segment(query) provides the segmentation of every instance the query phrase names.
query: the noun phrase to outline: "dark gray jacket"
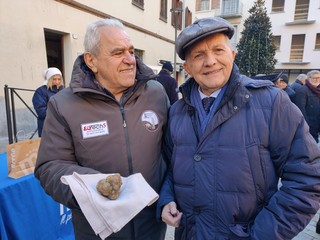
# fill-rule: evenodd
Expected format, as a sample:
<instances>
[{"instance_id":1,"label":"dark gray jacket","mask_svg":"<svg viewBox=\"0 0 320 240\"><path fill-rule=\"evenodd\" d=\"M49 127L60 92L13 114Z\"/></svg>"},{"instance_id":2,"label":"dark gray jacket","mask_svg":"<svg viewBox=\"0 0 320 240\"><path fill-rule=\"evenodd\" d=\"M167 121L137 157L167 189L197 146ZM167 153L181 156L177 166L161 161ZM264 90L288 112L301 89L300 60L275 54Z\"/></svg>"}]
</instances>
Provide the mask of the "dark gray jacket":
<instances>
[{"instance_id":1,"label":"dark gray jacket","mask_svg":"<svg viewBox=\"0 0 320 240\"><path fill-rule=\"evenodd\" d=\"M169 103L164 89L159 83L153 80L144 80L139 75L136 84L125 92L120 103L116 100L96 82L91 71L86 66L81 55L75 62L70 86L52 97L49 102L47 115L35 170L35 175L45 190L52 198L73 210L73 222L76 236L80 239L94 239L94 233L84 217L68 186L61 183L60 178L64 175L69 175L75 172L82 174L105 173L119 173L125 177L135 173L141 173L149 184L158 192L164 175L165 167L161 157L160 149L163 132L167 122L167 114ZM145 209L119 232L111 235L115 239L162 239L165 233L165 227L163 223L156 222L155 215L155 205ZM91 137L85 131L100 126L107 127L108 134Z\"/></svg>"}]
</instances>

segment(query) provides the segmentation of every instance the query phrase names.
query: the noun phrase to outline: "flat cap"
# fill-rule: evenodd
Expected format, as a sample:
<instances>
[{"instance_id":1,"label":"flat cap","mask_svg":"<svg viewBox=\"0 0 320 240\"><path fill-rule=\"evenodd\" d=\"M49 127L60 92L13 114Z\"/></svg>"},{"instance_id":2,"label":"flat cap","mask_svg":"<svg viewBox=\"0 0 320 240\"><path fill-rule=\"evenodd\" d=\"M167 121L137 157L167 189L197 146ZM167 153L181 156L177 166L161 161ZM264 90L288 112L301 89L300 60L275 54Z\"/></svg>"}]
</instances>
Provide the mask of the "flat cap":
<instances>
[{"instance_id":1,"label":"flat cap","mask_svg":"<svg viewBox=\"0 0 320 240\"><path fill-rule=\"evenodd\" d=\"M219 17L207 17L209 18L204 18L196 20L195 22L185 28L178 36L176 40L176 50L179 57L183 60L185 60L185 52L188 47L201 39L206 37L212 34L221 32L227 35L230 40L234 33L234 26L224 19Z\"/></svg>"}]
</instances>

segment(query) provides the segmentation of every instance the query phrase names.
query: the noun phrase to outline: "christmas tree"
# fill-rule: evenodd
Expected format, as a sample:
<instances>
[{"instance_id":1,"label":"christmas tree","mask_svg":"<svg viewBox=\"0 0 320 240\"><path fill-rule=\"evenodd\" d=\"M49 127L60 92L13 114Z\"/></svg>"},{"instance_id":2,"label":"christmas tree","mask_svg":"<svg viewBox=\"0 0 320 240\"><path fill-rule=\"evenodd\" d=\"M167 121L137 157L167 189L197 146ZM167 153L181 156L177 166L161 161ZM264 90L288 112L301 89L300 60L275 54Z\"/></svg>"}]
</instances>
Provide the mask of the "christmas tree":
<instances>
[{"instance_id":1,"label":"christmas tree","mask_svg":"<svg viewBox=\"0 0 320 240\"><path fill-rule=\"evenodd\" d=\"M249 10L250 16L244 21L244 29L241 33L242 35L240 40L237 46L237 53L235 61L239 68L241 73L248 76L253 76L259 74L271 74L274 70L274 65L276 64L277 60L274 58L276 49L274 45L272 40L271 25L270 19L267 14L264 0L255 0L253 7Z\"/></svg>"}]
</instances>

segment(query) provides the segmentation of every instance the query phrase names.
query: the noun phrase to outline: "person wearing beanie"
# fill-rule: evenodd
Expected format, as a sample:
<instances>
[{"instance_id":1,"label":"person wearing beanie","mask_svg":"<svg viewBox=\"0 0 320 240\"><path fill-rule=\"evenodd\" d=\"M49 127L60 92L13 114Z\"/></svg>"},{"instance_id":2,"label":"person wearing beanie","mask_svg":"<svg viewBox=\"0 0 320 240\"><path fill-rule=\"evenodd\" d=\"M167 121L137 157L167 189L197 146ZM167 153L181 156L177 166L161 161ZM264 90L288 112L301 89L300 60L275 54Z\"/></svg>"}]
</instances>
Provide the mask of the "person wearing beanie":
<instances>
[{"instance_id":1,"label":"person wearing beanie","mask_svg":"<svg viewBox=\"0 0 320 240\"><path fill-rule=\"evenodd\" d=\"M182 97L169 109L169 118L162 150L164 159L168 162L168 171L160 192L157 204L157 215L158 219L175 228L175 240L231 239L272 240L291 239L304 229L319 209L320 189L320 149L308 131L308 126L301 112L290 100L286 93L277 87L270 81L253 79L241 74L234 60L236 55L231 43L234 32L234 25L221 17L209 17L198 19L181 31L175 42L177 54L184 61L183 65L190 78L179 87ZM280 180L281 187L277 187Z\"/></svg>"},{"instance_id":2,"label":"person wearing beanie","mask_svg":"<svg viewBox=\"0 0 320 240\"><path fill-rule=\"evenodd\" d=\"M274 81L274 84L279 88L285 91L288 95L291 101L294 101L295 93L295 91L289 86L289 82L288 75L286 74L282 74L279 78Z\"/></svg>"},{"instance_id":3,"label":"person wearing beanie","mask_svg":"<svg viewBox=\"0 0 320 240\"><path fill-rule=\"evenodd\" d=\"M160 82L163 86L165 89L169 99L171 105L178 100L178 85L176 79L171 76L171 74L173 70L172 64L170 62L166 61L167 62L164 62L161 70L157 78L158 82Z\"/></svg>"},{"instance_id":4,"label":"person wearing beanie","mask_svg":"<svg viewBox=\"0 0 320 240\"><path fill-rule=\"evenodd\" d=\"M46 117L47 105L50 98L52 96L57 93L64 88L63 83L63 79L61 71L57 68L53 67L51 67L43 71L43 73L44 81L45 85L43 85L36 89L36 90L33 96L32 101L34 108L38 116L37 118L38 132L38 136L41 138L44 121Z\"/></svg>"}]
</instances>

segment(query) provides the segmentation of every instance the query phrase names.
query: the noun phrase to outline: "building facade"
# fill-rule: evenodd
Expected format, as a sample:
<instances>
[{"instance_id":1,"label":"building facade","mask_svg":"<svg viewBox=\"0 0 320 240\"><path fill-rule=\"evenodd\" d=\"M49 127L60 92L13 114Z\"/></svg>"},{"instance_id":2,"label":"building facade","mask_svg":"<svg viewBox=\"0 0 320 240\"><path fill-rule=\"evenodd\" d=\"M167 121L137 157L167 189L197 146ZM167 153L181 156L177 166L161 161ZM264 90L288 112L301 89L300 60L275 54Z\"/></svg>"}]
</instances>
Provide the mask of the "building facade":
<instances>
[{"instance_id":1,"label":"building facade","mask_svg":"<svg viewBox=\"0 0 320 240\"><path fill-rule=\"evenodd\" d=\"M174 44L176 35L184 26L192 21L195 5L193 0L157 0L153 1L135 0L108 1L94 0L31 0L27 1L15 0L0 0L0 21L1 25L0 32L0 65L1 73L0 84L4 89L5 84L11 88L27 89L34 90L43 83L43 71L48 67L58 67L62 71L64 78L64 85L69 86L73 64L78 55L83 53L83 43L86 26L90 23L99 19L108 18L116 18L121 20L132 40L138 56L157 73L161 68L161 60L176 62L176 71L179 81L181 81L180 67L181 63L176 57ZM22 102L16 97L15 108L16 112L17 131L23 131L24 137L29 137L30 133L36 129L36 119ZM0 146L2 151L1 138L7 143L7 122L5 110L4 91L0 91ZM32 91L20 91L19 93L22 99L31 106Z\"/></svg>"},{"instance_id":2,"label":"building facade","mask_svg":"<svg viewBox=\"0 0 320 240\"><path fill-rule=\"evenodd\" d=\"M83 53L83 40L87 24L99 19L112 17L120 19L124 24L136 49L136 53L156 72L160 70L162 60L170 61L174 64L179 86L184 81L184 72L181 66L183 61L175 54L175 39L181 30L196 19L211 16L220 16L231 22L235 27L236 31L232 40L234 48L240 39L244 21L249 15L248 10L252 7L254 0L158 0L154 1L134 0L109 1L91 0L31 0L27 1L15 0L0 0L0 45L0 67L2 75L0 79L1 86L34 90L43 83L42 73L45 68L54 66L60 68L63 74L65 86L69 85L73 64L77 56ZM272 31L277 48L276 57L277 61L276 72L282 71L288 74L291 82L300 73L305 73L313 69L320 69L320 6L319 0L265 0L265 5L272 24ZM17 131L23 131L26 136L36 128L36 119L22 103L18 101L14 104L18 112L16 118L18 124ZM0 91L0 152L3 148L2 139L7 143L7 122L5 110L4 91ZM33 91L20 93L26 103L31 103Z\"/></svg>"},{"instance_id":3,"label":"building facade","mask_svg":"<svg viewBox=\"0 0 320 240\"><path fill-rule=\"evenodd\" d=\"M265 4L272 26L272 31L274 42L277 48L275 57L278 61L275 67L277 72L284 72L288 74L291 82L294 81L296 76L301 73L306 73L311 70L320 68L320 0L265 0ZM196 18L201 18L209 16L219 16L224 18L234 24L236 31L235 35L232 40L235 47L240 38L244 21L249 15L248 11L253 5L254 1L250 0L196 0Z\"/></svg>"}]
</instances>

